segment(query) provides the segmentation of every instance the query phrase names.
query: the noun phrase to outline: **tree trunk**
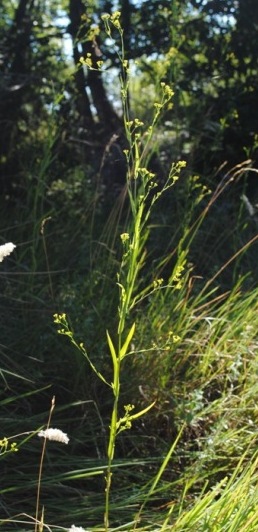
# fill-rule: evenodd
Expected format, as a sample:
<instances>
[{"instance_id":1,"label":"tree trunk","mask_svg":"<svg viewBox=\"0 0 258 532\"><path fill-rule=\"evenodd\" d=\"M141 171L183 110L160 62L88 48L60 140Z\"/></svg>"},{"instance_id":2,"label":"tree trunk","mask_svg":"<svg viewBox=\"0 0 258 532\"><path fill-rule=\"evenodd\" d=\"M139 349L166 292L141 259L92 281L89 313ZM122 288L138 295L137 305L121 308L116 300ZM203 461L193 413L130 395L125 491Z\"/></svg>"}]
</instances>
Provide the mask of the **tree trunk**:
<instances>
[{"instance_id":1,"label":"tree trunk","mask_svg":"<svg viewBox=\"0 0 258 532\"><path fill-rule=\"evenodd\" d=\"M70 0L70 9L69 13L71 22L69 29L74 42L74 56L75 64L77 68L80 56L86 57L90 53L93 69L88 69L87 73L84 67L79 67L75 76L76 85L78 93L78 106L81 105L85 118L86 123L92 121L95 125L91 124L91 130L98 131L98 135L106 139L119 128L121 127L121 122L108 99L104 86L101 73L98 69L97 63L100 59L101 53L97 44L94 40L87 40L87 33L88 29L85 23L85 7L81 0ZM87 91L88 86L92 101L92 107ZM80 55L80 48L82 51Z\"/></svg>"},{"instance_id":2,"label":"tree trunk","mask_svg":"<svg viewBox=\"0 0 258 532\"><path fill-rule=\"evenodd\" d=\"M11 188L13 177L13 164L11 155L13 147L19 114L23 102L24 94L30 78L30 74L28 70L28 60L32 23L30 13L32 9L34 0L20 0L14 16L13 21L3 40L2 48L3 52L3 59L0 68L2 79L0 94L0 158L1 162L0 169L0 189L2 192ZM17 170L17 160L16 162L16 172Z\"/></svg>"}]
</instances>

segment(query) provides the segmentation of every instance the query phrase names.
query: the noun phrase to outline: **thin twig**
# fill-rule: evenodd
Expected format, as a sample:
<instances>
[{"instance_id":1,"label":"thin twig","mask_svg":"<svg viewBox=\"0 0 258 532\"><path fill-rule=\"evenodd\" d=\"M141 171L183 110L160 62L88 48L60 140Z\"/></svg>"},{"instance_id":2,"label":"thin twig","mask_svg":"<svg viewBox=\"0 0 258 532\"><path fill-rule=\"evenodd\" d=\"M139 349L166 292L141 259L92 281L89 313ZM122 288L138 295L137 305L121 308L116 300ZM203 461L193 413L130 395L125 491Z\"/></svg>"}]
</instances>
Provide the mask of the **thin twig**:
<instances>
[{"instance_id":1,"label":"thin twig","mask_svg":"<svg viewBox=\"0 0 258 532\"><path fill-rule=\"evenodd\" d=\"M39 510L40 496L41 482L42 476L43 464L46 447L46 438L44 438L39 468L38 482L37 491L36 507L35 526L35 532L37 532L38 528L38 520ZM52 415L55 405L55 396L53 396L47 424L47 429L49 428Z\"/></svg>"}]
</instances>

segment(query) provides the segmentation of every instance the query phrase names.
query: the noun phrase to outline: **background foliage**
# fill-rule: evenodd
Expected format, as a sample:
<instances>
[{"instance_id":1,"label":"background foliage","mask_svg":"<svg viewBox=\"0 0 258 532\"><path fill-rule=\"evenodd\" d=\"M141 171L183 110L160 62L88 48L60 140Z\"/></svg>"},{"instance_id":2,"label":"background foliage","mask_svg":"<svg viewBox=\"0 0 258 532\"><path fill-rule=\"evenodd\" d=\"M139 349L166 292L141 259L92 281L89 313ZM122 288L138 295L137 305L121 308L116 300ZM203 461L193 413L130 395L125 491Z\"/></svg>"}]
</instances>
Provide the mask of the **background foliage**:
<instances>
[{"instance_id":1,"label":"background foliage","mask_svg":"<svg viewBox=\"0 0 258 532\"><path fill-rule=\"evenodd\" d=\"M111 397L71 345L56 334L52 314L65 311L77 341L84 341L95 365L107 376L110 371L105 331L115 334L118 299L116 277L121 256L120 234L127 230L130 219L126 189L126 162L124 151L129 146L124 129L119 77L129 88L127 103L130 115L149 126L162 81L171 85L174 92L173 105L165 111L156 128L147 156L150 171L155 174L161 188L174 161L187 160L178 182L153 209L139 291L159 277L164 279L164 287L136 307L133 318L136 322L135 358L129 356L122 379L122 395L125 405L133 400L141 409L156 399L155 409L121 435L117 450L117 477L112 503L116 510L115 525L131 516L144 498L150 477L156 473L161 458L184 424L183 436L159 491L152 494L147 510L164 510L182 485L189 501L232 472L244 451L248 459L254 450L257 394L256 376L257 372L257 162L258 116L257 42L258 8L256 0L126 1L81 1L3 0L0 7L0 219L1 223L0 244L13 240L17 251L1 265L0 283L1 351L1 437L36 430L46 422L52 395L57 396L54 423L71 435L69 460L65 450L51 448L47 455L43 495L51 522L66 525L83 518L87 526L101 521L103 477L90 471L102 470L105 458ZM22 512L33 513L40 449L25 433L19 452L2 457L1 493L3 518ZM132 70L128 79L118 59L119 31L107 36L101 15L120 9L125 56ZM171 291L165 288L171 279L177 279ZM101 69L96 68L98 61L104 61ZM177 498L176 507L185 506ZM84 65L87 58L94 68ZM64 497L69 503L64 509Z\"/></svg>"}]
</instances>

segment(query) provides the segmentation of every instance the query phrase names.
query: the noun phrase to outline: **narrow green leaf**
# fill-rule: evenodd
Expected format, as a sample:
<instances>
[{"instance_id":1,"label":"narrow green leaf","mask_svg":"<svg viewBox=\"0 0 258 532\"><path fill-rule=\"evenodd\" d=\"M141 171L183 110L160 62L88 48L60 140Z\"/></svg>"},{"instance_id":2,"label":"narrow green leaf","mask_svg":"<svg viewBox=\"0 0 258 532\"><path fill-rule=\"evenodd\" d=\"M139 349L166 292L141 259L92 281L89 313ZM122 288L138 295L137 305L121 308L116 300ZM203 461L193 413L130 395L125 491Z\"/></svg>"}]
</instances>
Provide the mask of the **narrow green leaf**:
<instances>
[{"instance_id":1,"label":"narrow green leaf","mask_svg":"<svg viewBox=\"0 0 258 532\"><path fill-rule=\"evenodd\" d=\"M107 330L106 333L109 347L113 362L114 370L116 370L118 365L117 360L116 352L112 341L110 336Z\"/></svg>"},{"instance_id":2,"label":"narrow green leaf","mask_svg":"<svg viewBox=\"0 0 258 532\"><path fill-rule=\"evenodd\" d=\"M134 322L122 347L119 354L121 360L123 359L127 352L128 347L134 335L135 329L135 324Z\"/></svg>"}]
</instances>

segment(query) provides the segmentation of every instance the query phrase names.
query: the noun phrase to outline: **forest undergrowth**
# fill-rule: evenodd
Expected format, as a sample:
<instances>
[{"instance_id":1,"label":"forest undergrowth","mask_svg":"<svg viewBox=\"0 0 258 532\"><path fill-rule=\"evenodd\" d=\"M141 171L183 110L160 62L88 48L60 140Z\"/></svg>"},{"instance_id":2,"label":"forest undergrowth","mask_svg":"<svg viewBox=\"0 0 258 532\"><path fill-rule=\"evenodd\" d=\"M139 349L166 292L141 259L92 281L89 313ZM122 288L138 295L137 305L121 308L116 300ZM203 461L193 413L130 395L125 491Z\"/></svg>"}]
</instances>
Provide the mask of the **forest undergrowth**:
<instances>
[{"instance_id":1,"label":"forest undergrowth","mask_svg":"<svg viewBox=\"0 0 258 532\"><path fill-rule=\"evenodd\" d=\"M152 155L159 153L159 131L162 114L173 102L173 90L167 83L160 82L149 123L132 117L128 97L131 71L125 57L119 13L103 17L107 34L111 39L114 28L120 35L121 92L127 147L124 151L127 171L125 184L111 209L106 208L99 182L87 179L81 168L67 171L66 180L50 181L48 175L53 163L52 150L56 140L54 128L50 128L42 147L42 157L33 161L27 177L27 202L6 202L1 212L3 262L0 275L1 297L1 453L1 506L0 529L38 532L66 530L70 532L161 531L258 531L257 458L257 349L258 345L257 224L241 198L234 195L234 187L250 173L255 171L248 159L230 169L223 168L223 174L213 187L188 171L185 160L169 161L165 179L160 180L152 169ZM7 256L5 244L11 242L17 247ZM37 176L35 185L30 189L32 175ZM88 56L87 67L92 67Z\"/></svg>"}]
</instances>

